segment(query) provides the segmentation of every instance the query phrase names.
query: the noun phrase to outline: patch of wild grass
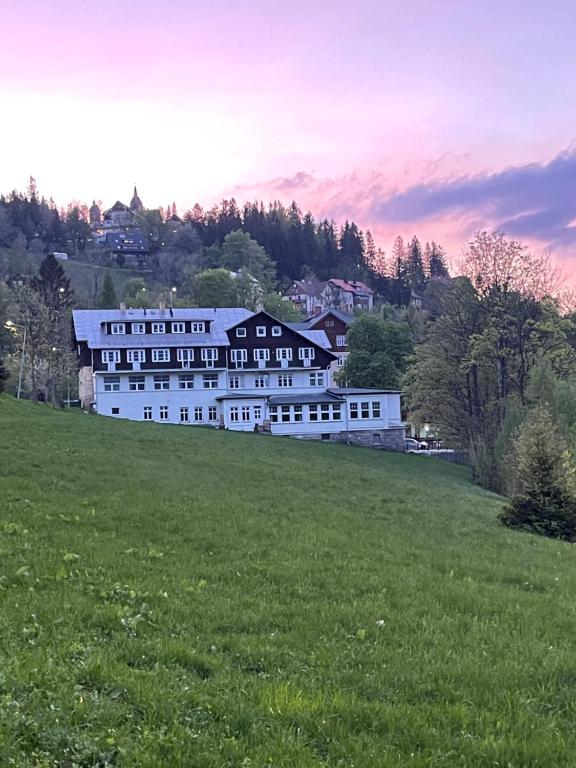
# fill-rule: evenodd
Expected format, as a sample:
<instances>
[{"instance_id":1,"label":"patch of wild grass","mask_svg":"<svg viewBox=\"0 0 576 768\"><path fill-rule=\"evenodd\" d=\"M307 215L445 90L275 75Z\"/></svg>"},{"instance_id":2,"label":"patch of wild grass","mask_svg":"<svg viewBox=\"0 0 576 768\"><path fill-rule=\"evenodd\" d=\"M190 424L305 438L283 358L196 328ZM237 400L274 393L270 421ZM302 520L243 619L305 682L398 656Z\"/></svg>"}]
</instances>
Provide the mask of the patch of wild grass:
<instances>
[{"instance_id":1,"label":"patch of wild grass","mask_svg":"<svg viewBox=\"0 0 576 768\"><path fill-rule=\"evenodd\" d=\"M28 767L81 766L309 767L500 766L573 766L576 668L575 570L573 546L503 529L497 521L501 500L472 486L465 470L430 459L255 435L114 421L22 403L3 397L0 408L0 765Z\"/></svg>"}]
</instances>

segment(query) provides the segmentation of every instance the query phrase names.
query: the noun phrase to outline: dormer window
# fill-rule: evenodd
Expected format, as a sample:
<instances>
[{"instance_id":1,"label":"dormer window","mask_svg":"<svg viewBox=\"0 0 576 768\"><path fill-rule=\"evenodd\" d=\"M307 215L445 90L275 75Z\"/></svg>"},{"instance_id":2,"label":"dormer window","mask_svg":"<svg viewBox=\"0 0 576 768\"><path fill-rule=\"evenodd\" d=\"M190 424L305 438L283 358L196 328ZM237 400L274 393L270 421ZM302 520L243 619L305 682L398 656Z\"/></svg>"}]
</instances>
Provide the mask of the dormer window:
<instances>
[{"instance_id":1,"label":"dormer window","mask_svg":"<svg viewBox=\"0 0 576 768\"><path fill-rule=\"evenodd\" d=\"M111 326L111 333L114 335L118 335L125 334L125 324L123 323L112 323Z\"/></svg>"},{"instance_id":2,"label":"dormer window","mask_svg":"<svg viewBox=\"0 0 576 768\"><path fill-rule=\"evenodd\" d=\"M256 336L259 337L265 337L266 335L266 326L257 326L256 329Z\"/></svg>"},{"instance_id":3,"label":"dormer window","mask_svg":"<svg viewBox=\"0 0 576 768\"><path fill-rule=\"evenodd\" d=\"M239 338L245 338L247 334L246 328L242 327L236 329L236 337Z\"/></svg>"},{"instance_id":4,"label":"dormer window","mask_svg":"<svg viewBox=\"0 0 576 768\"><path fill-rule=\"evenodd\" d=\"M172 333L185 333L185 323L183 322L173 322L171 327Z\"/></svg>"},{"instance_id":5,"label":"dormer window","mask_svg":"<svg viewBox=\"0 0 576 768\"><path fill-rule=\"evenodd\" d=\"M161 334L165 333L165 323L163 322L154 322L156 323L152 323L152 333L155 334Z\"/></svg>"},{"instance_id":6,"label":"dormer window","mask_svg":"<svg viewBox=\"0 0 576 768\"><path fill-rule=\"evenodd\" d=\"M131 330L132 334L145 334L145 324L143 323L132 323L131 326Z\"/></svg>"},{"instance_id":7,"label":"dormer window","mask_svg":"<svg viewBox=\"0 0 576 768\"><path fill-rule=\"evenodd\" d=\"M272 336L278 337L282 335L282 327L280 326L272 326Z\"/></svg>"},{"instance_id":8,"label":"dormer window","mask_svg":"<svg viewBox=\"0 0 576 768\"><path fill-rule=\"evenodd\" d=\"M191 327L192 334L193 333L204 333L205 331L205 323L203 322L192 322Z\"/></svg>"}]
</instances>

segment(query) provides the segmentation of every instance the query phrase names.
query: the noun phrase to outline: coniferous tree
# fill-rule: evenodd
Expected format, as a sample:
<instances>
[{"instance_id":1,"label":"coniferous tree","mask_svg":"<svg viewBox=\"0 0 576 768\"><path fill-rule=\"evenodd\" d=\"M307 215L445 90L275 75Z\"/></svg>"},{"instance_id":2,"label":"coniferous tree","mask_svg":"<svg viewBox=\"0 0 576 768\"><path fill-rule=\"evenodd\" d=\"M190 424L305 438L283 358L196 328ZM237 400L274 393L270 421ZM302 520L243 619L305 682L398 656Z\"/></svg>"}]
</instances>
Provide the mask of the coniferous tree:
<instances>
[{"instance_id":1,"label":"coniferous tree","mask_svg":"<svg viewBox=\"0 0 576 768\"><path fill-rule=\"evenodd\" d=\"M114 284L110 272L107 272L104 279L102 291L98 303L99 307L104 309L115 308L117 307L117 299Z\"/></svg>"},{"instance_id":2,"label":"coniferous tree","mask_svg":"<svg viewBox=\"0 0 576 768\"><path fill-rule=\"evenodd\" d=\"M409 244L406 264L407 278L410 286L413 290L418 291L422 290L426 282L426 278L421 247L418 238L414 236Z\"/></svg>"},{"instance_id":3,"label":"coniferous tree","mask_svg":"<svg viewBox=\"0 0 576 768\"><path fill-rule=\"evenodd\" d=\"M501 519L507 526L529 530L551 537L574 541L576 537L576 503L570 483L570 468L568 464L566 447L557 429L547 406L543 405L533 411L522 426L516 441L514 458L517 471L518 491L504 510Z\"/></svg>"},{"instance_id":4,"label":"coniferous tree","mask_svg":"<svg viewBox=\"0 0 576 768\"><path fill-rule=\"evenodd\" d=\"M446 264L446 260L445 253L442 247L438 245L433 241L431 245L430 251L428 272L430 277L449 277L449 273Z\"/></svg>"},{"instance_id":5,"label":"coniferous tree","mask_svg":"<svg viewBox=\"0 0 576 768\"><path fill-rule=\"evenodd\" d=\"M66 277L63 267L53 255L49 254L43 260L40 266L38 277L34 277L31 283L34 290L39 294L46 305L51 310L62 310L70 305L73 293L70 286L70 279Z\"/></svg>"},{"instance_id":6,"label":"coniferous tree","mask_svg":"<svg viewBox=\"0 0 576 768\"><path fill-rule=\"evenodd\" d=\"M395 240L393 246L391 262L391 277L390 302L397 306L407 306L410 299L410 287L408 279L407 264L407 257L403 237L399 236Z\"/></svg>"}]
</instances>

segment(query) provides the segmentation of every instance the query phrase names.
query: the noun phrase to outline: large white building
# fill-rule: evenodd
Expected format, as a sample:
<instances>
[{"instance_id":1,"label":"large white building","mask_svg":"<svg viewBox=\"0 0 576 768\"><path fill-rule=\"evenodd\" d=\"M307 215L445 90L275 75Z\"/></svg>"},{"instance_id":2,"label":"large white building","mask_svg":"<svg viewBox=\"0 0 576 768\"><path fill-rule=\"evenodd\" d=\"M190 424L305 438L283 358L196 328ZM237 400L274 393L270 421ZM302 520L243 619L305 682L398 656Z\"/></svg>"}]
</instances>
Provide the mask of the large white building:
<instances>
[{"instance_id":1,"label":"large white building","mask_svg":"<svg viewBox=\"0 0 576 768\"><path fill-rule=\"evenodd\" d=\"M264 430L280 435L290 435L304 438L341 439L380 445L399 450L404 450L404 428L401 420L399 391L330 388L329 369L335 359L328 336L323 330L299 330L262 312L254 313L245 309L161 309L74 310L73 317L79 364L81 406L103 415L134 420L211 426L236 430Z\"/></svg>"}]
</instances>

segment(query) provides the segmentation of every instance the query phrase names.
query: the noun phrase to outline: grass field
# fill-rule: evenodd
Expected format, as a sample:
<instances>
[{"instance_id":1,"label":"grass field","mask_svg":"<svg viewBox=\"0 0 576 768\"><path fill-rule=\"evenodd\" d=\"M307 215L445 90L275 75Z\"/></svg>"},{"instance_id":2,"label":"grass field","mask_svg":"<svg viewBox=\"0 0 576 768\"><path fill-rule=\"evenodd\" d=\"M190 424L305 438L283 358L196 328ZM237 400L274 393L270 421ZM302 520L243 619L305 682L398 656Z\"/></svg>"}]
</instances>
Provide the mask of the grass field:
<instances>
[{"instance_id":1,"label":"grass field","mask_svg":"<svg viewBox=\"0 0 576 768\"><path fill-rule=\"evenodd\" d=\"M257 435L125 422L50 409L1 397L0 412L0 765L22 768L94 766L233 768L312 767L371 768L439 766L520 768L576 765L576 550L573 546L506 530L496 522L501 500L471 485L466 470L432 459Z\"/></svg>"}]
</instances>

